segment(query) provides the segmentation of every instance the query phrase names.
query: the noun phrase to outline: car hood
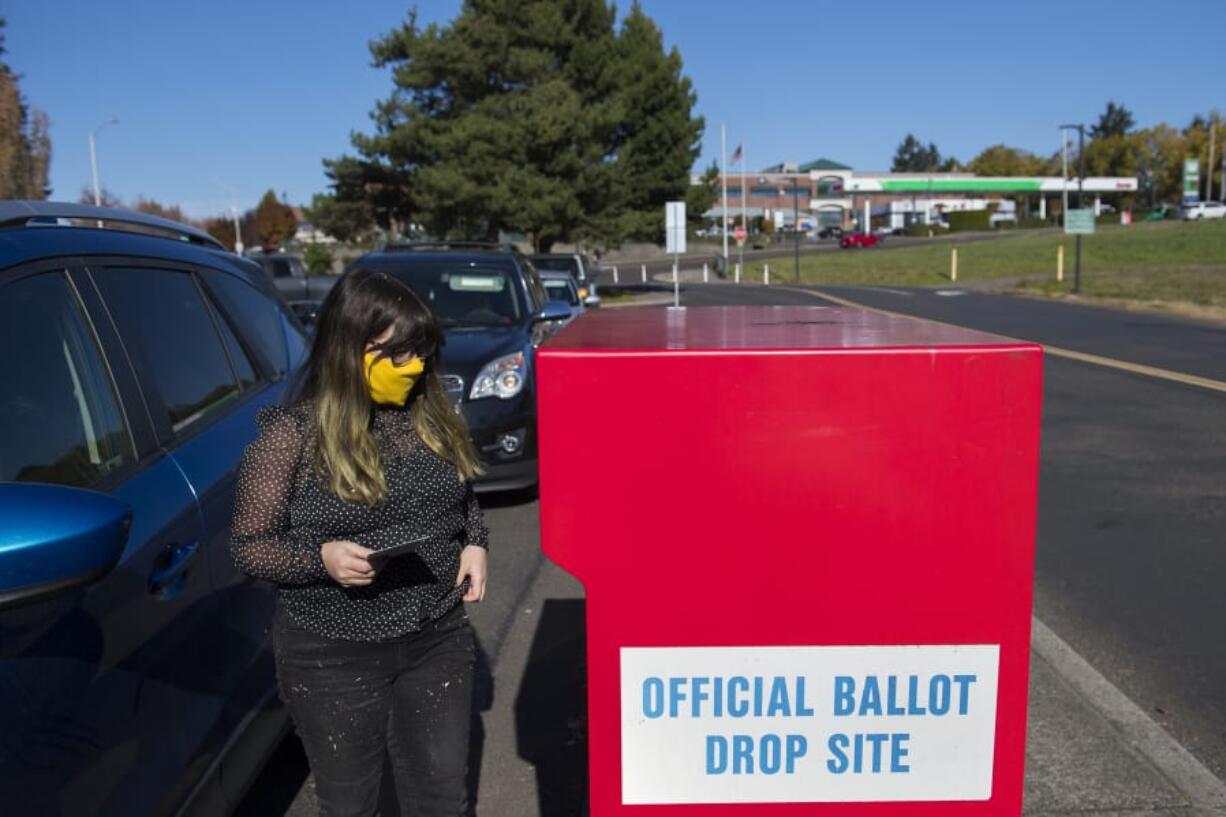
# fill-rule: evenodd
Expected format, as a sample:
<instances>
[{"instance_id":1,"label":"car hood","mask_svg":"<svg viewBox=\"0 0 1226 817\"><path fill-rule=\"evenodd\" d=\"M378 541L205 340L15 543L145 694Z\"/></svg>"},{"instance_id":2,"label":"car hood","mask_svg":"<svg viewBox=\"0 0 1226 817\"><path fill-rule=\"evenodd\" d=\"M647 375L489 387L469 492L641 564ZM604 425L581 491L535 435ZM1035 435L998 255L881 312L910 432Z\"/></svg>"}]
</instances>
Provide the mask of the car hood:
<instances>
[{"instance_id":1,"label":"car hood","mask_svg":"<svg viewBox=\"0 0 1226 817\"><path fill-rule=\"evenodd\" d=\"M522 327L505 327L471 328L456 327L444 330L445 341L440 356L444 372L461 376L469 384L483 366L498 357L526 349L530 344L530 334Z\"/></svg>"}]
</instances>

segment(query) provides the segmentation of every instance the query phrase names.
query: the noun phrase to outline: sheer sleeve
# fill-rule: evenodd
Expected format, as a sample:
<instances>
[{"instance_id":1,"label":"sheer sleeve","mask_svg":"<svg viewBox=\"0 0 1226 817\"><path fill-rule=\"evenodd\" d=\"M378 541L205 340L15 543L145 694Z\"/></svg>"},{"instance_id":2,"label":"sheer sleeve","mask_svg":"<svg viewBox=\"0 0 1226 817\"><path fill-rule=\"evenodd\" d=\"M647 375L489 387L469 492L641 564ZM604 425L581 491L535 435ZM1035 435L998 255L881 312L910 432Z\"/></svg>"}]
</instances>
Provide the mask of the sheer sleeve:
<instances>
[{"instance_id":1,"label":"sheer sleeve","mask_svg":"<svg viewBox=\"0 0 1226 817\"><path fill-rule=\"evenodd\" d=\"M466 485L465 545L474 545L488 549L489 545L489 532L484 520L483 514L478 503L471 480Z\"/></svg>"},{"instance_id":2,"label":"sheer sleeve","mask_svg":"<svg viewBox=\"0 0 1226 817\"><path fill-rule=\"evenodd\" d=\"M262 409L257 416L259 436L245 451L238 476L231 543L232 556L238 568L246 574L283 585L303 585L330 579L323 564L320 549L326 538L312 529L290 526L289 501L304 443L304 432L298 419L287 409L274 406Z\"/></svg>"}]
</instances>

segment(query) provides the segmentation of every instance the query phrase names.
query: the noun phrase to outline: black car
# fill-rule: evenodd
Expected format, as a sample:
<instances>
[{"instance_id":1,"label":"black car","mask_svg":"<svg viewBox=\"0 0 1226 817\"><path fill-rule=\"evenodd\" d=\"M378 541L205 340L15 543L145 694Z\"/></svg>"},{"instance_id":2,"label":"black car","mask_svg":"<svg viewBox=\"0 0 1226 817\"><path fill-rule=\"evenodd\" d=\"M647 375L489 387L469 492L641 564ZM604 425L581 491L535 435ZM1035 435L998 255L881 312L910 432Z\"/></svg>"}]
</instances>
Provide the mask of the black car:
<instances>
[{"instance_id":1,"label":"black car","mask_svg":"<svg viewBox=\"0 0 1226 817\"><path fill-rule=\"evenodd\" d=\"M537 481L537 421L534 349L572 314L567 303L550 300L534 265L510 245L446 242L387 245L356 260L350 268L386 272L411 287L435 311L446 336L441 354L445 387L467 422L486 473L475 485L478 491L512 490L534 486Z\"/></svg>"},{"instance_id":2,"label":"black car","mask_svg":"<svg viewBox=\"0 0 1226 817\"><path fill-rule=\"evenodd\" d=\"M193 227L129 211L63 203L4 201L0 203L0 485L0 812L6 815L223 815L229 813L289 727L277 698L269 639L275 588L237 572L228 547L237 468L245 448L256 435L255 412L278 401L307 347L303 330L260 269Z\"/></svg>"}]
</instances>

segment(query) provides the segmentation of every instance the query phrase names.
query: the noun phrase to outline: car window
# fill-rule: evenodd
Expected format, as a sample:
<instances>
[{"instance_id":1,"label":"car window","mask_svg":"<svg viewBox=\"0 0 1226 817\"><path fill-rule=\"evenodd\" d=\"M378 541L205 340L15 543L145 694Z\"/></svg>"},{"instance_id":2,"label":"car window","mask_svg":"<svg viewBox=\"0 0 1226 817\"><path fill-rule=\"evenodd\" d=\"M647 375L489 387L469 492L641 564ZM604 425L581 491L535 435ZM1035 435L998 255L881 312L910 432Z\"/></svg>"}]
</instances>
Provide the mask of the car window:
<instances>
[{"instance_id":1,"label":"car window","mask_svg":"<svg viewBox=\"0 0 1226 817\"><path fill-rule=\"evenodd\" d=\"M534 256L531 261L538 270L564 271L570 273L577 278L580 274L580 270L578 262L576 258L572 256L546 257L538 256Z\"/></svg>"},{"instance_id":2,"label":"car window","mask_svg":"<svg viewBox=\"0 0 1226 817\"><path fill-rule=\"evenodd\" d=\"M83 308L64 272L37 274L0 287L0 348L7 350L0 360L0 481L32 481L93 488L109 474L134 460L132 445L115 390Z\"/></svg>"},{"instance_id":3,"label":"car window","mask_svg":"<svg viewBox=\"0 0 1226 817\"><path fill-rule=\"evenodd\" d=\"M152 383L143 383L144 388L157 390L164 402L172 428L179 431L216 410L240 393L240 387L211 313L193 276L186 272L159 269L110 267L103 270L97 278L124 342L146 363Z\"/></svg>"},{"instance_id":4,"label":"car window","mask_svg":"<svg viewBox=\"0 0 1226 817\"><path fill-rule=\"evenodd\" d=\"M292 273L291 266L288 259L281 258L265 259L264 264L274 278L292 277Z\"/></svg>"},{"instance_id":5,"label":"car window","mask_svg":"<svg viewBox=\"0 0 1226 817\"><path fill-rule=\"evenodd\" d=\"M554 300L564 301L572 305L578 305L580 301L576 290L572 281L565 279L556 279L544 278L542 281L549 297L549 299Z\"/></svg>"},{"instance_id":6,"label":"car window","mask_svg":"<svg viewBox=\"0 0 1226 817\"><path fill-rule=\"evenodd\" d=\"M528 285L531 297L535 302L532 311L535 312L542 308L548 297L538 271L531 263L524 263L523 267L525 279Z\"/></svg>"},{"instance_id":7,"label":"car window","mask_svg":"<svg viewBox=\"0 0 1226 817\"><path fill-rule=\"evenodd\" d=\"M236 322L238 330L253 348L254 352L268 369L280 375L288 371L288 353L285 334L281 324L281 306L274 300L239 278L218 270L207 268L201 271L206 283L220 301L225 312Z\"/></svg>"},{"instance_id":8,"label":"car window","mask_svg":"<svg viewBox=\"0 0 1226 817\"><path fill-rule=\"evenodd\" d=\"M518 323L524 311L514 277L510 269L503 266L482 265L466 261L405 264L386 268L387 272L408 285L430 306L444 327L467 326L498 326Z\"/></svg>"}]
</instances>

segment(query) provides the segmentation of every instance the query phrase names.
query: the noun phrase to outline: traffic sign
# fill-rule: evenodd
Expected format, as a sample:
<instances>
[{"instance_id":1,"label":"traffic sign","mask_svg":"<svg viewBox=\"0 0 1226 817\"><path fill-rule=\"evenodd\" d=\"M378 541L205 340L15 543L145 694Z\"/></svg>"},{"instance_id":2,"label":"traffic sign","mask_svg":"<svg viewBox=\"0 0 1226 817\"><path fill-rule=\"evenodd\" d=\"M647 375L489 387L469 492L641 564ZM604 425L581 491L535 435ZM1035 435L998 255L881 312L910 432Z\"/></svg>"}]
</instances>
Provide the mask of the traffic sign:
<instances>
[{"instance_id":1,"label":"traffic sign","mask_svg":"<svg viewBox=\"0 0 1226 817\"><path fill-rule=\"evenodd\" d=\"M1065 216L1065 234L1093 234L1095 223L1094 211L1090 207L1080 209L1070 209Z\"/></svg>"},{"instance_id":2,"label":"traffic sign","mask_svg":"<svg viewBox=\"0 0 1226 817\"><path fill-rule=\"evenodd\" d=\"M734 235L738 245L743 245L746 239L747 235L744 225L735 227Z\"/></svg>"},{"instance_id":3,"label":"traffic sign","mask_svg":"<svg viewBox=\"0 0 1226 817\"><path fill-rule=\"evenodd\" d=\"M686 203L682 201L666 202L666 251L670 254L684 254L686 250Z\"/></svg>"}]
</instances>

